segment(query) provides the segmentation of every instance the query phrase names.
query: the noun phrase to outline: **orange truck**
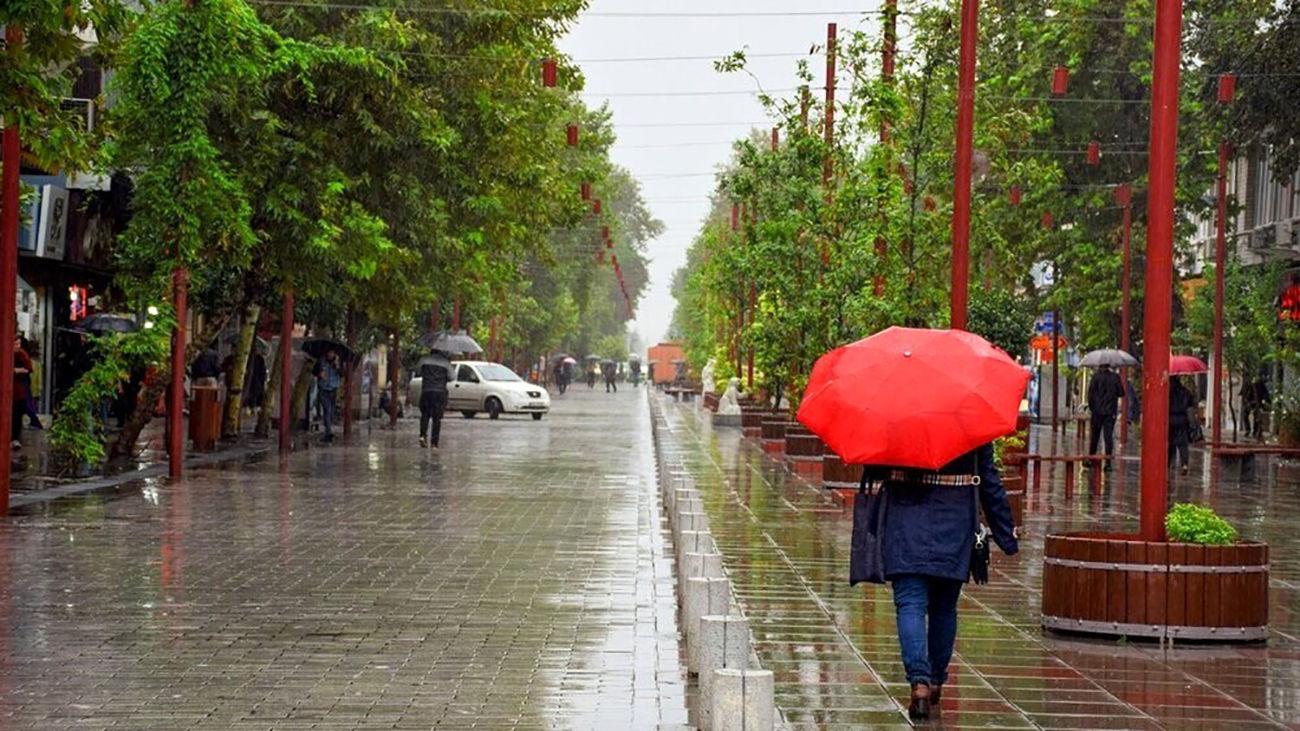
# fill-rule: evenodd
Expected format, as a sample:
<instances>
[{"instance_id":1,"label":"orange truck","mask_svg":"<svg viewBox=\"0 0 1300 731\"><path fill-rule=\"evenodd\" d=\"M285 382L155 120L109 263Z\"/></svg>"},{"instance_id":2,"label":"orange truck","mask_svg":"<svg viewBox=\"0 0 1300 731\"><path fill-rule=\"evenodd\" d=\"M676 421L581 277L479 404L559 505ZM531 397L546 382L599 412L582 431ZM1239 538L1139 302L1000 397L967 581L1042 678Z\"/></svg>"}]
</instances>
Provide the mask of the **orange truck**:
<instances>
[{"instance_id":1,"label":"orange truck","mask_svg":"<svg viewBox=\"0 0 1300 731\"><path fill-rule=\"evenodd\" d=\"M674 341L660 343L649 348L647 362L653 376L653 384L658 385L670 384L675 380L676 370L675 361L684 361L685 357L681 343Z\"/></svg>"}]
</instances>

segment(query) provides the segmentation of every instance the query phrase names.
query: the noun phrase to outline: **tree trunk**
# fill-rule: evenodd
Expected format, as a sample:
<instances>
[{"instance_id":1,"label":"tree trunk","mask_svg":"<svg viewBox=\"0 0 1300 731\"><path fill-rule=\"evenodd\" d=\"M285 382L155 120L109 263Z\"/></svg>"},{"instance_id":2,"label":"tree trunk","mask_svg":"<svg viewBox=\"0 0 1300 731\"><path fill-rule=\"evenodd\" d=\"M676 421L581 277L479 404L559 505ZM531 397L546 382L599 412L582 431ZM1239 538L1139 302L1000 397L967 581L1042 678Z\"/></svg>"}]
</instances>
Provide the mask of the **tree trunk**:
<instances>
[{"instance_id":1,"label":"tree trunk","mask_svg":"<svg viewBox=\"0 0 1300 731\"><path fill-rule=\"evenodd\" d=\"M263 439L269 436L272 419L273 409L279 402L279 387L281 380L281 369L279 365L281 361L281 352L285 344L282 340L277 343L271 363L269 384L260 409L254 435Z\"/></svg>"},{"instance_id":2,"label":"tree trunk","mask_svg":"<svg viewBox=\"0 0 1300 731\"><path fill-rule=\"evenodd\" d=\"M281 418L289 418L291 426L293 420L304 411L311 383L312 371L316 361L308 356L305 361L295 381L292 394L291 407L287 413L282 413ZM310 431L310 419L308 417L307 430Z\"/></svg>"},{"instance_id":3,"label":"tree trunk","mask_svg":"<svg viewBox=\"0 0 1300 731\"><path fill-rule=\"evenodd\" d=\"M356 318L354 308L350 304L347 309L346 320L346 345L355 356L344 364L344 409L342 421L343 425L343 433L345 437L351 435L352 427L354 403L353 390L354 379L360 358L357 352L356 339Z\"/></svg>"},{"instance_id":4,"label":"tree trunk","mask_svg":"<svg viewBox=\"0 0 1300 731\"><path fill-rule=\"evenodd\" d=\"M223 419L223 439L239 439L241 425L243 385L247 374L247 367L254 342L257 324L260 318L261 308L258 304L249 303L243 311L233 357L233 364L229 380Z\"/></svg>"},{"instance_id":5,"label":"tree trunk","mask_svg":"<svg viewBox=\"0 0 1300 731\"><path fill-rule=\"evenodd\" d=\"M154 417L154 407L167 390L170 380L170 362L164 362L157 372L156 377L138 396L135 407L109 450L109 460L134 456L136 452L136 444L140 435ZM205 346L223 330L231 317L227 315L212 321L189 345L186 352L186 365L187 369L203 350Z\"/></svg>"}]
</instances>

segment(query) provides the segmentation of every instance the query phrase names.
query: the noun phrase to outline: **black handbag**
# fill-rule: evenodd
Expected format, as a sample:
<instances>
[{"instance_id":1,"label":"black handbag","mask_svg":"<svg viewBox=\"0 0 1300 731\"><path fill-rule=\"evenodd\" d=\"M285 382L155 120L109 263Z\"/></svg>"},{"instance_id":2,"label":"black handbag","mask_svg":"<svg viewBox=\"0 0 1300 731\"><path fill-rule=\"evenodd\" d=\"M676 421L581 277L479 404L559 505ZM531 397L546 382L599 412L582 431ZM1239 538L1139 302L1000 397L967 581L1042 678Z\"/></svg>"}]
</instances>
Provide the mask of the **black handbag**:
<instances>
[{"instance_id":1,"label":"black handbag","mask_svg":"<svg viewBox=\"0 0 1300 731\"><path fill-rule=\"evenodd\" d=\"M885 574L883 552L883 536L887 506L884 486L873 493L866 492L867 472L865 468L854 503L852 538L850 560L850 586L865 582L877 584L885 584Z\"/></svg>"}]
</instances>

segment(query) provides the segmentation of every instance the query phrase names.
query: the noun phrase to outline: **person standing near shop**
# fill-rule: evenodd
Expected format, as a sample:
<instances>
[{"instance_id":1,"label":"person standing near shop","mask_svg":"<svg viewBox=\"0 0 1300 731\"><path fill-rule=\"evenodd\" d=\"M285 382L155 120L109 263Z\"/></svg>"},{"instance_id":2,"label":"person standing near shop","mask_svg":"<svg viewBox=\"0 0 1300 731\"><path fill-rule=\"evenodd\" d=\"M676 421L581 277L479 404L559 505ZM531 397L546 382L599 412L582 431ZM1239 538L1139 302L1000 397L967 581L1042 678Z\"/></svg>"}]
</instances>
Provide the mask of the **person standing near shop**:
<instances>
[{"instance_id":1,"label":"person standing near shop","mask_svg":"<svg viewBox=\"0 0 1300 731\"><path fill-rule=\"evenodd\" d=\"M429 355L422 358L418 365L418 371L421 379L420 414L420 430L419 443L422 448L431 447L435 450L439 449L441 425L448 399L448 384L451 374L451 364L447 354L435 349Z\"/></svg>"},{"instance_id":2,"label":"person standing near shop","mask_svg":"<svg viewBox=\"0 0 1300 731\"><path fill-rule=\"evenodd\" d=\"M1114 447L1114 428L1118 412L1118 403L1124 392L1123 384L1117 373L1108 365L1101 365L1089 385L1087 393L1087 402L1090 413L1090 421L1091 431L1089 455L1096 455L1100 439L1104 440L1105 454L1109 457L1113 455ZM1108 470L1112 467L1108 461L1104 467Z\"/></svg>"},{"instance_id":3,"label":"person standing near shop","mask_svg":"<svg viewBox=\"0 0 1300 731\"><path fill-rule=\"evenodd\" d=\"M32 363L31 359L23 347L23 338L20 334L14 340L13 378L12 387L13 399L11 411L11 428L12 440L11 447L16 450L23 448L19 437L22 430L22 420L27 411L27 400L30 394Z\"/></svg>"}]
</instances>

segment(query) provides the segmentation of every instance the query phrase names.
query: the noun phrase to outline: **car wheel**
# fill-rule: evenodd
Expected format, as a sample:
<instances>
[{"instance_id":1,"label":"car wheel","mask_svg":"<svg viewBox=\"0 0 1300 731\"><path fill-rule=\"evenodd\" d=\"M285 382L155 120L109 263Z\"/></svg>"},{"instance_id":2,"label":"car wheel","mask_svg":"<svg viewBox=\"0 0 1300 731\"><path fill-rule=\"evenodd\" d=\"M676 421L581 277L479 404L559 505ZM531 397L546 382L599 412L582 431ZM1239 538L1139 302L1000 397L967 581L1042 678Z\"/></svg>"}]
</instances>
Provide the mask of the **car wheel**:
<instances>
[{"instance_id":1,"label":"car wheel","mask_svg":"<svg viewBox=\"0 0 1300 731\"><path fill-rule=\"evenodd\" d=\"M473 411L461 411L463 417L467 419L473 419L476 415L477 412Z\"/></svg>"},{"instance_id":2,"label":"car wheel","mask_svg":"<svg viewBox=\"0 0 1300 731\"><path fill-rule=\"evenodd\" d=\"M499 418L503 410L501 402L495 397L491 397L486 401L485 406L490 419L495 420Z\"/></svg>"},{"instance_id":3,"label":"car wheel","mask_svg":"<svg viewBox=\"0 0 1300 731\"><path fill-rule=\"evenodd\" d=\"M534 413L533 412L532 417L534 421L538 421L542 420L544 414L540 413Z\"/></svg>"}]
</instances>

